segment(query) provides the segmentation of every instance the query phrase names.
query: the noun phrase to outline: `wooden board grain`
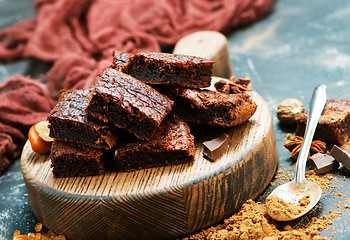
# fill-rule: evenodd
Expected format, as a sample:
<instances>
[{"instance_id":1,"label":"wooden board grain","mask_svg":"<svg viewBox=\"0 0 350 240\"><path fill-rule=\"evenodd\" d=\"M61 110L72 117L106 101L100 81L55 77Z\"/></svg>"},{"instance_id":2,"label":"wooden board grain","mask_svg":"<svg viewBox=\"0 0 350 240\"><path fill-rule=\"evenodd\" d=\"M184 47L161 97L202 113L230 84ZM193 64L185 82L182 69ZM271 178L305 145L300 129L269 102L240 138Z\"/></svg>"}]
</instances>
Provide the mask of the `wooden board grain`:
<instances>
[{"instance_id":1,"label":"wooden board grain","mask_svg":"<svg viewBox=\"0 0 350 240\"><path fill-rule=\"evenodd\" d=\"M253 99L258 105L257 111L249 121L239 126L224 130L229 134L230 144L226 153L214 163L203 158L203 148L201 139L197 137L195 159L194 163L146 169L129 173L112 171L99 176L68 178L54 178L51 171L50 162L47 155L38 154L33 152L28 141L24 147L21 158L21 168L33 210L38 219L47 227L72 239L156 239L173 238L198 231L221 221L234 213L248 199L257 197L269 184L275 173L277 166L277 152L270 111L264 99L254 91L250 93ZM203 129L204 135L209 134L213 130Z\"/></svg>"}]
</instances>

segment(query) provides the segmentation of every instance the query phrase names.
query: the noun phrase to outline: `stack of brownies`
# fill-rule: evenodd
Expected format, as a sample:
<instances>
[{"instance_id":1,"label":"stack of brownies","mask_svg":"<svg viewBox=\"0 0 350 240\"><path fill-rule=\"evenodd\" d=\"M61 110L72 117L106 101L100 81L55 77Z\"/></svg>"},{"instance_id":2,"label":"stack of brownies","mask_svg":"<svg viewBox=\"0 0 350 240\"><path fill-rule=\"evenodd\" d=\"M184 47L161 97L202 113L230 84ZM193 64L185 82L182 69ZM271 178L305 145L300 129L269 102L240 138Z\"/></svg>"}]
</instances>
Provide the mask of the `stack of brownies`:
<instances>
[{"instance_id":1,"label":"stack of brownies","mask_svg":"<svg viewBox=\"0 0 350 240\"><path fill-rule=\"evenodd\" d=\"M48 116L50 135L55 140L52 146L50 156L54 177L68 177L94 175L104 173L106 168L106 159L110 161L112 157L106 157L110 152L114 153L122 171L130 171L150 167L188 163L194 160L195 144L188 123L230 127L238 125L246 121L255 113L257 106L245 92L230 94L208 90L202 88L210 86L214 62L203 58L185 55L161 53L140 53L135 55L114 51L114 63L102 73L99 80L91 88L83 90L72 90L62 91L58 103Z\"/></svg>"}]
</instances>

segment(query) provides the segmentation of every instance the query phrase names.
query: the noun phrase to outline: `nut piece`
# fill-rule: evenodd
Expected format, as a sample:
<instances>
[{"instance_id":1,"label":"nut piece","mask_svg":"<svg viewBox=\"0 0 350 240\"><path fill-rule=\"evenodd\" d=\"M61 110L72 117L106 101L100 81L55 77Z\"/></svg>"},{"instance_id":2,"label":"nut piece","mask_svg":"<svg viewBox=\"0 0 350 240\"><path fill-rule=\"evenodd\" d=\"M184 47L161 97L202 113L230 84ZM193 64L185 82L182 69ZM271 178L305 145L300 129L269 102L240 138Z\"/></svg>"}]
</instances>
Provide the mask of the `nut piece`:
<instances>
[{"instance_id":1,"label":"nut piece","mask_svg":"<svg viewBox=\"0 0 350 240\"><path fill-rule=\"evenodd\" d=\"M47 121L41 121L36 124L35 125L35 129L38 133L39 135L44 141L48 142L52 142L55 140L49 136L49 133L50 131L48 127L49 122Z\"/></svg>"},{"instance_id":2,"label":"nut piece","mask_svg":"<svg viewBox=\"0 0 350 240\"><path fill-rule=\"evenodd\" d=\"M277 108L277 117L281 122L281 123L289 125L295 124L296 122L295 118L297 114L305 111L303 105L298 99L292 98L287 98L280 103Z\"/></svg>"},{"instance_id":3,"label":"nut piece","mask_svg":"<svg viewBox=\"0 0 350 240\"><path fill-rule=\"evenodd\" d=\"M51 144L53 140L52 138L48 136L48 129L46 121L42 121L33 125L30 129L28 133L29 142L30 142L33 151L38 153L45 154L49 153L50 152ZM43 136L45 137L40 137ZM46 140L43 139L45 138Z\"/></svg>"}]
</instances>

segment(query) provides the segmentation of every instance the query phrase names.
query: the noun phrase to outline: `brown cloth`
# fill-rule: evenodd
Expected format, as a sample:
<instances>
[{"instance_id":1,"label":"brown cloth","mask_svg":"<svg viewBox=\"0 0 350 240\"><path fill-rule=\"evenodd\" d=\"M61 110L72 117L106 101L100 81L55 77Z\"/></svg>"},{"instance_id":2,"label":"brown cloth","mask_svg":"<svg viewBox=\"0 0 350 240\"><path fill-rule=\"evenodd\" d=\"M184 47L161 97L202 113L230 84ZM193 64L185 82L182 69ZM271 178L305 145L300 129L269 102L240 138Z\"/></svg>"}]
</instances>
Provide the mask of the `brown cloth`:
<instances>
[{"instance_id":1,"label":"brown cloth","mask_svg":"<svg viewBox=\"0 0 350 240\"><path fill-rule=\"evenodd\" d=\"M34 4L37 15L35 19L22 21L9 28L0 30L0 60L9 61L30 57L55 63L46 76L47 85L26 77L16 75L0 86L0 173L6 169L13 159L17 157L25 141L28 128L37 121L44 119L52 107L60 89L76 89L89 87L96 79L96 74L112 63L111 51L115 49L131 53L149 51L160 51L161 46L173 45L181 38L189 33L201 30L212 30L226 33L235 27L246 25L260 19L271 7L274 0L162 0L120 0L116 1L104 0L36 0Z\"/></svg>"}]
</instances>

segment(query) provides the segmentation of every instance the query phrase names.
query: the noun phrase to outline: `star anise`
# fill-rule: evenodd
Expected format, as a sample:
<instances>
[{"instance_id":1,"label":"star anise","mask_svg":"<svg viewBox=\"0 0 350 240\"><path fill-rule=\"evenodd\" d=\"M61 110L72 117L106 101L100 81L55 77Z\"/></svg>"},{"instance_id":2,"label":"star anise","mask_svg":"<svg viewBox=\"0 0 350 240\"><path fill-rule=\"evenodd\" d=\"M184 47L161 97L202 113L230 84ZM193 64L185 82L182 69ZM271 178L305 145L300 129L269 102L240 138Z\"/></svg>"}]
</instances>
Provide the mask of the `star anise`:
<instances>
[{"instance_id":1,"label":"star anise","mask_svg":"<svg viewBox=\"0 0 350 240\"><path fill-rule=\"evenodd\" d=\"M240 93L245 91L249 91L253 90L247 87L250 83L252 81L248 78L241 78L235 79L234 75L233 77L232 75L228 81L222 79L215 83L214 86L215 87L217 91L228 94L233 94Z\"/></svg>"},{"instance_id":2,"label":"star anise","mask_svg":"<svg viewBox=\"0 0 350 240\"><path fill-rule=\"evenodd\" d=\"M297 136L290 138L290 140L286 143L284 145L290 152L291 150L290 157L290 158L296 160L300 151L303 140L303 137ZM316 140L312 141L310 148L309 156L317 153L324 153L324 152L326 148L326 143L319 140Z\"/></svg>"}]
</instances>

